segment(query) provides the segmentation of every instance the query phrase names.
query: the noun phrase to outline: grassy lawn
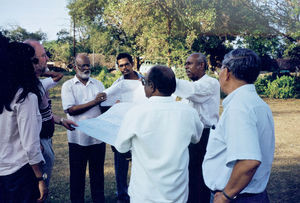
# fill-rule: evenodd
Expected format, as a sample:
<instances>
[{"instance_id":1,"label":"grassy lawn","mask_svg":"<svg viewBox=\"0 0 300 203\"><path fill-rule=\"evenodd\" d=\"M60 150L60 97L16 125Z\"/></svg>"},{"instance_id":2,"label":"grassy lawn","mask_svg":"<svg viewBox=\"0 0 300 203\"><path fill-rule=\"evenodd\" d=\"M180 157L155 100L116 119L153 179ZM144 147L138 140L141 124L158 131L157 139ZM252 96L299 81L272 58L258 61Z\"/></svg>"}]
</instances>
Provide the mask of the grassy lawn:
<instances>
[{"instance_id":1,"label":"grassy lawn","mask_svg":"<svg viewBox=\"0 0 300 203\"><path fill-rule=\"evenodd\" d=\"M281 100L265 99L265 100L270 106L272 110L275 122L276 145L275 152L275 158L273 165L270 181L268 186L268 190L271 202L287 202L291 203L296 202L300 202L300 132L297 128L300 122L300 99ZM68 150L66 130L60 126L56 126L56 130L53 140L54 149L56 156L50 187L49 202L69 202L69 173ZM105 168L105 190L106 202L109 203L116 202L115 197L115 182L114 175L113 154L109 145L107 145ZM63 78L59 85L50 91L52 100L53 110L55 114L64 115L61 104L60 93L61 84L66 80L71 78L71 75ZM87 174L86 185L86 191L85 196L86 202L91 202L91 199L89 187L89 180Z\"/></svg>"}]
</instances>

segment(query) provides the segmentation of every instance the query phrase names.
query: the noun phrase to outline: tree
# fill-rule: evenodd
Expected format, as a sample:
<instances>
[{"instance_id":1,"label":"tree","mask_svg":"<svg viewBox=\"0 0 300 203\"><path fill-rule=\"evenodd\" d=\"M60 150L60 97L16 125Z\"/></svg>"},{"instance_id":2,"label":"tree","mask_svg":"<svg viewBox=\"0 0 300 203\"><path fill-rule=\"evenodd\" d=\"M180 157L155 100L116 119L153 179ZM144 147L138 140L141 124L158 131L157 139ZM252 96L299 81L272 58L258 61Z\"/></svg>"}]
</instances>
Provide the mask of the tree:
<instances>
[{"instance_id":1,"label":"tree","mask_svg":"<svg viewBox=\"0 0 300 203\"><path fill-rule=\"evenodd\" d=\"M29 32L25 29L19 26L17 26L9 30L7 29L1 29L1 30L5 36L9 37L11 40L16 41L22 42L23 41L27 39L34 39L38 41L45 41L47 38L47 34L42 32L42 31L33 32Z\"/></svg>"}]
</instances>

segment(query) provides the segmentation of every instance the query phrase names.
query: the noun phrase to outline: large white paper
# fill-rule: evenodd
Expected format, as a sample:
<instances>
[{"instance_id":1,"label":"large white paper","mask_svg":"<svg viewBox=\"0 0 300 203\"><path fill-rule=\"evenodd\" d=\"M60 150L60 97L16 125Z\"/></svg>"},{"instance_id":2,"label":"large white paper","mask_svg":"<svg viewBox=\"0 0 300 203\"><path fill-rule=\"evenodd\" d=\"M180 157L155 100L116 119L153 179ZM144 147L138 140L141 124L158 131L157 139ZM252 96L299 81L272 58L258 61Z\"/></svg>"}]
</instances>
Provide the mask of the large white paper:
<instances>
[{"instance_id":1,"label":"large white paper","mask_svg":"<svg viewBox=\"0 0 300 203\"><path fill-rule=\"evenodd\" d=\"M106 143L114 146L117 135L122 122L125 115L128 111L130 109L136 104L134 103L120 103L113 105L110 109L103 114L96 118L84 120L78 122L78 127L75 127L79 130L85 133L90 136L102 141Z\"/></svg>"},{"instance_id":2,"label":"large white paper","mask_svg":"<svg viewBox=\"0 0 300 203\"><path fill-rule=\"evenodd\" d=\"M107 95L107 100L101 103L101 106L111 106L116 103L117 99L121 102L137 102L137 103L145 101L146 99L144 91L144 87L142 85L141 81L137 80L121 80L121 81L113 85L104 91Z\"/></svg>"},{"instance_id":3,"label":"large white paper","mask_svg":"<svg viewBox=\"0 0 300 203\"><path fill-rule=\"evenodd\" d=\"M83 132L88 135L104 142L111 145L114 145L120 127L124 117L130 108L139 103L147 101L144 91L144 88L139 80L122 80L104 91L107 95L107 101L101 103L102 106L113 106L107 111L96 118L79 121L77 129ZM118 100L121 102L116 104L116 100Z\"/></svg>"}]
</instances>

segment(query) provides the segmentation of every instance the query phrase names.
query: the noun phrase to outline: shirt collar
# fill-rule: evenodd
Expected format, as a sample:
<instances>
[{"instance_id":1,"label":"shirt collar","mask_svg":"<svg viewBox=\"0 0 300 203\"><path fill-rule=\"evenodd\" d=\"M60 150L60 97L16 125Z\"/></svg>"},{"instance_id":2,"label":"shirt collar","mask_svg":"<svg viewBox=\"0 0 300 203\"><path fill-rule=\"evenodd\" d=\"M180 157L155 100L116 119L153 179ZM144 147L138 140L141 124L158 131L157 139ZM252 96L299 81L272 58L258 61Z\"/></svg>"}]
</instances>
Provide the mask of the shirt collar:
<instances>
[{"instance_id":1,"label":"shirt collar","mask_svg":"<svg viewBox=\"0 0 300 203\"><path fill-rule=\"evenodd\" d=\"M205 73L202 77L197 80L198 81L203 80L209 76L206 74Z\"/></svg>"},{"instance_id":2,"label":"shirt collar","mask_svg":"<svg viewBox=\"0 0 300 203\"><path fill-rule=\"evenodd\" d=\"M79 83L83 83L77 78L76 74L73 79L73 82L74 84ZM87 83L85 84L88 85L89 83L93 83L94 82L90 79L92 78L89 78Z\"/></svg>"},{"instance_id":3,"label":"shirt collar","mask_svg":"<svg viewBox=\"0 0 300 203\"><path fill-rule=\"evenodd\" d=\"M153 96L149 98L149 101L152 102L160 102L164 103L171 102L175 101L175 98L171 96Z\"/></svg>"},{"instance_id":4,"label":"shirt collar","mask_svg":"<svg viewBox=\"0 0 300 203\"><path fill-rule=\"evenodd\" d=\"M138 79L140 79L144 76L139 73L135 71L133 71L138 77ZM118 79L123 80L124 80L124 76L123 75Z\"/></svg>"},{"instance_id":5,"label":"shirt collar","mask_svg":"<svg viewBox=\"0 0 300 203\"><path fill-rule=\"evenodd\" d=\"M222 103L223 107L227 107L225 106L228 105L228 104L237 93L238 95L238 92L245 91L256 91L255 86L254 84L245 84L247 85L243 85L236 89L228 95L227 96L223 101Z\"/></svg>"}]
</instances>

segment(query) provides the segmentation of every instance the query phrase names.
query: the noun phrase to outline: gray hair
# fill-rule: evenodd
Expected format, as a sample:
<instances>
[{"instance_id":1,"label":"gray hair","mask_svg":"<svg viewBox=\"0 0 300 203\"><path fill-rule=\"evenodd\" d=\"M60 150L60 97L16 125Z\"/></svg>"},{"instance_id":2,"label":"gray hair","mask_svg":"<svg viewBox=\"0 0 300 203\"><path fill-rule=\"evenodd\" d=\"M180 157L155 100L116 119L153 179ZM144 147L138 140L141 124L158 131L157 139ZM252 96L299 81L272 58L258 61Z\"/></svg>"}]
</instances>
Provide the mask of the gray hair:
<instances>
[{"instance_id":1,"label":"gray hair","mask_svg":"<svg viewBox=\"0 0 300 203\"><path fill-rule=\"evenodd\" d=\"M249 49L241 48L239 48L231 51L224 56L224 60L222 61L222 65L226 67L237 79L242 80L250 84L254 83L258 76L260 71L260 59L257 54L253 51Z\"/></svg>"}]
</instances>

